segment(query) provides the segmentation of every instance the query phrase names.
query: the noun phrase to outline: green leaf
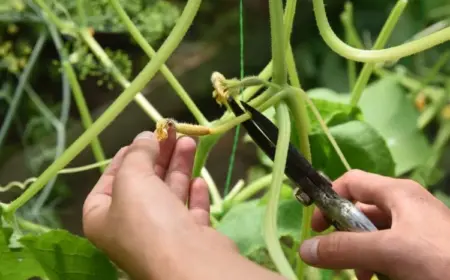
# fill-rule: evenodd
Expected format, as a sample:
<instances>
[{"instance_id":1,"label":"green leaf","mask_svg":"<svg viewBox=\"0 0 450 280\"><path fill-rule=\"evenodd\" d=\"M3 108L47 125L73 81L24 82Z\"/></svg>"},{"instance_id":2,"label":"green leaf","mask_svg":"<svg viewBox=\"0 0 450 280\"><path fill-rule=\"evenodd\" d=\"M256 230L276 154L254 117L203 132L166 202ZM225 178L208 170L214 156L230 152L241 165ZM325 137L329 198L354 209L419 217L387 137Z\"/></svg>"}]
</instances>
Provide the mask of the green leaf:
<instances>
[{"instance_id":1,"label":"green leaf","mask_svg":"<svg viewBox=\"0 0 450 280\"><path fill-rule=\"evenodd\" d=\"M359 109L348 104L340 102L329 100L324 97L320 98L315 97L311 99L318 110L327 127L331 127L348 122L354 120L362 120L362 115ZM311 133L314 133L318 131L322 131L320 124L316 117L308 106L308 113L310 121L311 127Z\"/></svg>"},{"instance_id":2,"label":"green leaf","mask_svg":"<svg viewBox=\"0 0 450 280\"><path fill-rule=\"evenodd\" d=\"M308 91L307 93L316 107L328 128L354 120L362 120L362 112L357 108L345 103L346 100L350 100L345 95L337 93L331 90L323 88L319 88ZM323 131L319 122L313 113L310 107L308 105L308 115L311 127L311 134ZM261 164L270 168L272 167L273 162L261 149L257 148L256 153ZM275 123L275 109L272 106L263 112L265 116ZM244 137L244 143L254 143L247 133ZM293 131L295 132L295 127L293 127Z\"/></svg>"},{"instance_id":3,"label":"green leaf","mask_svg":"<svg viewBox=\"0 0 450 280\"><path fill-rule=\"evenodd\" d=\"M227 213L221 220L217 228L218 231L226 235L234 241L237 245L241 254L248 256L255 254L261 249L265 249L265 242L263 236L263 222L266 206L265 204L260 203L260 200L253 200L239 204L230 209ZM302 214L302 205L294 198L289 200L280 200L277 220L278 228L278 234L280 238L285 237L289 238L294 241L298 242L300 237Z\"/></svg>"},{"instance_id":4,"label":"green leaf","mask_svg":"<svg viewBox=\"0 0 450 280\"><path fill-rule=\"evenodd\" d=\"M336 141L350 165L354 169L359 169L387 176L393 176L395 168L395 164L384 140L369 124L359 121L353 121L330 128L330 132ZM322 171L333 180L342 175L346 170L342 162L326 137L323 133L316 133L310 137L311 147L314 167Z\"/></svg>"},{"instance_id":5,"label":"green leaf","mask_svg":"<svg viewBox=\"0 0 450 280\"><path fill-rule=\"evenodd\" d=\"M21 238L21 243L25 245L39 262L46 272L50 280L63 280L114 279L118 279L117 271L107 257L100 251L90 243L87 239L73 235L64 230L54 230L49 232L38 235L28 235Z\"/></svg>"},{"instance_id":6,"label":"green leaf","mask_svg":"<svg viewBox=\"0 0 450 280\"><path fill-rule=\"evenodd\" d=\"M377 130L381 136L385 139L396 165L395 172L395 176L399 176L415 168L424 162L430 156L431 150L430 145L425 136L417 127L417 120L419 116L419 112L415 109L413 103L407 98L405 90L401 86L394 78L389 77L380 80L367 87L360 100L359 104L364 116L364 120Z\"/></svg>"},{"instance_id":7,"label":"green leaf","mask_svg":"<svg viewBox=\"0 0 450 280\"><path fill-rule=\"evenodd\" d=\"M9 243L12 236L13 232L11 228L4 228L2 227L0 231L0 279L16 280L20 280L29 279L33 277L37 277L46 278L46 274L38 262L28 249L24 248L17 248L13 249L9 247Z\"/></svg>"}]
</instances>

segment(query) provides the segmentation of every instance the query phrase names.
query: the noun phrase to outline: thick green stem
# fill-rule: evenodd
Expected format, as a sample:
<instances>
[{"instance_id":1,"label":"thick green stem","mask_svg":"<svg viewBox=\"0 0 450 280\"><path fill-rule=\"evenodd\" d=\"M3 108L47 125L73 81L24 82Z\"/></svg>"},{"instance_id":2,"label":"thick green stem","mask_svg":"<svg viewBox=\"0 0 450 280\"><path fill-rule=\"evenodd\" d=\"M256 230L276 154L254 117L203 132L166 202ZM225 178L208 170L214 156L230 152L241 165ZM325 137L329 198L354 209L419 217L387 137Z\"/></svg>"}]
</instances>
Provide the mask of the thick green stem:
<instances>
[{"instance_id":1,"label":"thick green stem","mask_svg":"<svg viewBox=\"0 0 450 280\"><path fill-rule=\"evenodd\" d=\"M208 124L208 120L206 118L193 101L185 90L165 64L164 63L160 70L163 75L166 79L191 112L198 122L200 124L204 125ZM145 52L151 60L156 54L156 52L143 36L138 29L133 23L129 17L126 12L120 4L118 0L109 0L109 1L128 30L134 39L138 44Z\"/></svg>"},{"instance_id":2,"label":"thick green stem","mask_svg":"<svg viewBox=\"0 0 450 280\"><path fill-rule=\"evenodd\" d=\"M230 200L231 205L236 205L245 201L250 198L257 193L262 190L269 186L272 181L272 174L268 174L251 183L240 191L235 197Z\"/></svg>"},{"instance_id":3,"label":"thick green stem","mask_svg":"<svg viewBox=\"0 0 450 280\"><path fill-rule=\"evenodd\" d=\"M376 41L374 45L373 49L380 49L384 47L387 42L401 15L406 7L407 1L399 0L391 12ZM363 68L356 82L351 95L351 103L354 107L357 105L367 84L375 66L375 63L366 63Z\"/></svg>"},{"instance_id":4,"label":"thick green stem","mask_svg":"<svg viewBox=\"0 0 450 280\"><path fill-rule=\"evenodd\" d=\"M190 27L202 1L200 0L189 0L183 12L176 25L156 55L144 68L135 79L111 105L97 120L94 124L79 137L63 154L63 155L50 165L29 188L10 204L5 208L5 214L12 214L42 189L42 187L74 158L100 133L112 122L133 99L138 92L152 79L158 70L179 44L184 37L188 28Z\"/></svg>"},{"instance_id":5,"label":"thick green stem","mask_svg":"<svg viewBox=\"0 0 450 280\"><path fill-rule=\"evenodd\" d=\"M306 105L307 101L305 97L306 95L301 94L297 95L291 93L288 97L288 104L291 112L298 137L294 143L300 150L307 160L311 163L312 157L310 149L309 137L310 127L310 122L307 111ZM300 242L310 238L311 234L311 221L314 208L312 207L305 207L302 212L302 221ZM300 84L296 70L295 63L293 59L292 49L289 47L288 58L288 71L291 83L293 87L300 89ZM306 264L299 259L297 263L297 267L296 272L298 279L304 279Z\"/></svg>"},{"instance_id":6,"label":"thick green stem","mask_svg":"<svg viewBox=\"0 0 450 280\"><path fill-rule=\"evenodd\" d=\"M284 172L286 164L289 143L290 141L290 120L288 108L284 103L280 103L276 108L277 119L279 130L279 135L277 141L277 148L275 154L273 169L273 176L269 192L269 199L265 215L264 226L264 236L268 251L270 256L278 270L282 275L290 279L297 279L281 247L280 242L278 237L277 220L278 205L281 188L284 177Z\"/></svg>"},{"instance_id":7,"label":"thick green stem","mask_svg":"<svg viewBox=\"0 0 450 280\"><path fill-rule=\"evenodd\" d=\"M7 113L4 119L0 128L0 151L2 150L2 146L5 140L12 122L15 116L17 110L22 99L23 94L25 85L29 78L32 69L34 68L35 64L41 53L45 44L45 42L48 36L47 32L42 32L39 37L34 47L27 64L24 69L19 78L19 81L14 93L12 101L10 105Z\"/></svg>"},{"instance_id":8,"label":"thick green stem","mask_svg":"<svg viewBox=\"0 0 450 280\"><path fill-rule=\"evenodd\" d=\"M272 57L273 64L273 68L272 75L274 83L281 85L286 84L287 80L287 72L285 58L285 40L284 36L285 32L283 20L283 10L282 1L276 0L269 0L270 21L271 35Z\"/></svg>"},{"instance_id":9,"label":"thick green stem","mask_svg":"<svg viewBox=\"0 0 450 280\"><path fill-rule=\"evenodd\" d=\"M350 45L355 46L355 44L352 40L352 33L354 25L353 22L353 7L352 3L348 1L349 2L346 2L344 7L344 11L341 15L340 19L344 28L345 36L346 43ZM353 90L356 80L356 62L351 60L347 60L347 65L349 85L349 90Z\"/></svg>"},{"instance_id":10,"label":"thick green stem","mask_svg":"<svg viewBox=\"0 0 450 280\"><path fill-rule=\"evenodd\" d=\"M376 62L395 61L401 58L406 57L431 48L450 40L450 27L441 30L420 39L409 42L398 46L380 50L364 50L351 47L337 37L331 27L328 20L323 0L313 0L314 9L316 22L322 37L326 43L333 51L346 58L349 59L362 62ZM408 2L405 0L398 0L404 2Z\"/></svg>"},{"instance_id":11,"label":"thick green stem","mask_svg":"<svg viewBox=\"0 0 450 280\"><path fill-rule=\"evenodd\" d=\"M63 61L63 67L68 77L72 90L74 99L77 106L84 129L87 129L92 126L93 122L92 118L90 114L89 109L87 105L80 85L78 81L75 73L72 67L68 61ZM98 137L93 138L91 144L91 148L96 161L101 162L106 159L104 152ZM104 170L104 166L99 166L100 171L103 172Z\"/></svg>"}]
</instances>

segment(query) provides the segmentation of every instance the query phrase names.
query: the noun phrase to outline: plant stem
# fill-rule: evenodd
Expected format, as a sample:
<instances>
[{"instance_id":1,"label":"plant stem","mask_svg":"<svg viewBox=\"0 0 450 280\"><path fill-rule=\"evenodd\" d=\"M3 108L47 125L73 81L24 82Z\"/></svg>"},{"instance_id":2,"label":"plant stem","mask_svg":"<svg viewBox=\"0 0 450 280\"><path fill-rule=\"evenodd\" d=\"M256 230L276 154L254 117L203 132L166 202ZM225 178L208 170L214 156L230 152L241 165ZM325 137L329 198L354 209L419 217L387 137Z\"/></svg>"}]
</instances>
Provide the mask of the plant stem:
<instances>
[{"instance_id":1,"label":"plant stem","mask_svg":"<svg viewBox=\"0 0 450 280\"><path fill-rule=\"evenodd\" d=\"M78 81L74 70L67 57L67 54L63 47L61 39L55 27L51 22L46 22L57 49L61 58L61 63L66 76L67 75L71 89L72 89L73 97L77 106L84 129L88 129L92 125L93 121L91 116L80 85ZM98 137L95 137L91 143L91 147L94 157L98 163L106 160L106 156L105 158L104 152ZM102 173L104 170L104 166L100 165L99 168ZM83 0L78 0L78 4Z\"/></svg>"},{"instance_id":2,"label":"plant stem","mask_svg":"<svg viewBox=\"0 0 450 280\"><path fill-rule=\"evenodd\" d=\"M73 92L73 96L77 105L84 129L87 129L92 126L93 122L83 94L75 73L70 63L67 60L62 63L63 67L67 74L69 78L71 87ZM98 137L94 137L91 143L92 152L97 162L103 162L106 158L104 152ZM100 171L103 172L105 168L103 166L99 166Z\"/></svg>"},{"instance_id":3,"label":"plant stem","mask_svg":"<svg viewBox=\"0 0 450 280\"><path fill-rule=\"evenodd\" d=\"M309 137L310 127L310 121L307 112L305 95L301 94L298 95L290 94L288 96L288 104L291 112L298 137L294 143L300 150L307 160L311 163L312 157L310 149ZM305 207L302 212L302 221L300 242L302 242L311 236L311 221L314 208L312 207ZM300 89L300 84L296 70L295 62L293 58L292 48L290 46L288 53L287 61L290 80L293 87ZM298 279L304 279L306 264L300 260L297 263L296 276L297 274Z\"/></svg>"},{"instance_id":4,"label":"plant stem","mask_svg":"<svg viewBox=\"0 0 450 280\"><path fill-rule=\"evenodd\" d=\"M323 0L313 0L314 9L316 22L322 37L326 43L333 51L346 58L349 59L362 62L375 62L394 61L426 50L450 40L450 27L441 30L420 39L397 46L381 50L364 50L355 48L348 45L338 38L332 29L328 21ZM406 0L400 0L398 1L406 2Z\"/></svg>"},{"instance_id":5,"label":"plant stem","mask_svg":"<svg viewBox=\"0 0 450 280\"><path fill-rule=\"evenodd\" d=\"M79 32L85 43L89 46L91 50L102 63L104 66L110 70L110 72L123 88L126 89L130 86L130 82L126 79L120 71L114 64L104 50L92 36L88 29L83 29L79 31ZM162 118L160 114L148 101L140 91L134 96L134 100L149 117L155 122Z\"/></svg>"},{"instance_id":6,"label":"plant stem","mask_svg":"<svg viewBox=\"0 0 450 280\"><path fill-rule=\"evenodd\" d=\"M24 69L19 78L18 84L15 90L14 95L9 107L8 111L2 124L0 128L0 151L2 150L2 146L5 140L12 122L23 96L24 88L32 70L34 68L35 64L43 49L47 36L47 32L41 32L39 37L34 47L27 64Z\"/></svg>"},{"instance_id":7,"label":"plant stem","mask_svg":"<svg viewBox=\"0 0 450 280\"><path fill-rule=\"evenodd\" d=\"M46 17L52 22L56 25L59 30L64 33L65 31L70 33L73 32L73 24L70 24L66 23L60 19L55 15L47 4L42 0L34 0L40 7L43 11L44 17Z\"/></svg>"},{"instance_id":8,"label":"plant stem","mask_svg":"<svg viewBox=\"0 0 450 280\"><path fill-rule=\"evenodd\" d=\"M84 0L76 0L77 2L77 13L80 19L81 27L83 27L83 28L87 26L87 20L85 11L84 6Z\"/></svg>"},{"instance_id":9,"label":"plant stem","mask_svg":"<svg viewBox=\"0 0 450 280\"><path fill-rule=\"evenodd\" d=\"M406 7L407 2L400 0L396 4L392 10L377 39L372 49L380 49L384 47L387 42L401 15ZM351 105L356 106L358 103L367 84L375 66L375 63L366 63L363 68L357 80L352 92L351 97Z\"/></svg>"},{"instance_id":10,"label":"plant stem","mask_svg":"<svg viewBox=\"0 0 450 280\"><path fill-rule=\"evenodd\" d=\"M340 158L344 166L347 170L350 170L351 168L345 157L342 152L333 136L331 134L325 122L321 116L320 113L312 101L302 89L291 87L292 90L291 93L297 93L304 96L305 99L319 123L323 131L332 145L334 149Z\"/></svg>"},{"instance_id":11,"label":"plant stem","mask_svg":"<svg viewBox=\"0 0 450 280\"><path fill-rule=\"evenodd\" d=\"M290 279L297 279L281 247L278 236L277 223L277 219L278 205L281 187L284 176L284 172L286 164L290 136L290 120L288 108L284 103L280 103L276 109L277 120L279 128L279 135L277 141L277 148L275 154L273 169L273 176L269 191L269 199L266 210L264 224L264 236L268 251L270 256L278 270L282 275Z\"/></svg>"},{"instance_id":12,"label":"plant stem","mask_svg":"<svg viewBox=\"0 0 450 280\"><path fill-rule=\"evenodd\" d=\"M236 205L245 201L254 195L258 192L269 186L272 181L272 175L271 173L259 178L244 188L230 200L232 205Z\"/></svg>"},{"instance_id":13,"label":"plant stem","mask_svg":"<svg viewBox=\"0 0 450 280\"><path fill-rule=\"evenodd\" d=\"M270 22L271 34L271 38L273 69L272 74L273 82L277 84L282 86L286 84L287 80L287 72L285 60L285 42L284 33L286 32L284 28L283 17L283 11L282 2L278 0L269 0Z\"/></svg>"},{"instance_id":14,"label":"plant stem","mask_svg":"<svg viewBox=\"0 0 450 280\"><path fill-rule=\"evenodd\" d=\"M29 188L10 204L5 208L5 214L12 214L42 189L45 183L49 181L59 170L63 168L85 148L91 141L95 137L118 116L134 97L154 76L158 70L171 54L185 36L187 30L192 23L201 3L201 0L189 0L183 12L176 25L156 55L144 68L134 80L110 106L97 120L91 127L87 130L54 162L49 166Z\"/></svg>"},{"instance_id":15,"label":"plant stem","mask_svg":"<svg viewBox=\"0 0 450 280\"><path fill-rule=\"evenodd\" d=\"M23 229L34 232L39 233L44 233L50 231L51 229L42 225L36 224L32 222L26 220L22 218L17 218L17 221L20 227Z\"/></svg>"},{"instance_id":16,"label":"plant stem","mask_svg":"<svg viewBox=\"0 0 450 280\"><path fill-rule=\"evenodd\" d=\"M160 70L160 71L167 80L172 87L185 104L196 119L198 123L206 126L209 122L190 97L183 87L164 63ZM151 60L155 56L156 52L155 51L143 36L138 29L133 23L123 8L118 0L109 0L109 1L128 30L134 39L138 44L145 52Z\"/></svg>"},{"instance_id":17,"label":"plant stem","mask_svg":"<svg viewBox=\"0 0 450 280\"><path fill-rule=\"evenodd\" d=\"M450 58L450 51L448 50L442 54L439 58L437 62L433 65L432 69L430 69L429 73L423 79L421 82L421 87L415 90L412 94L412 98L415 98L419 92L423 90L427 85L427 84L431 82L443 67L446 65Z\"/></svg>"},{"instance_id":18,"label":"plant stem","mask_svg":"<svg viewBox=\"0 0 450 280\"><path fill-rule=\"evenodd\" d=\"M52 112L46 105L35 91L27 84L25 89L29 97L44 117L51 123L54 128L56 132L56 138L57 138L55 150L54 161L63 153L66 143L65 123L61 122ZM56 180L57 176L54 176L46 185L43 191L34 204L31 211L33 215L37 215L50 194Z\"/></svg>"},{"instance_id":19,"label":"plant stem","mask_svg":"<svg viewBox=\"0 0 450 280\"><path fill-rule=\"evenodd\" d=\"M340 18L343 26L344 27L345 37L346 42L350 45L355 46L355 45L352 41L352 33L354 25L353 22L353 6L352 4L349 0L347 3L346 1L344 8L344 12L342 13ZM347 60L347 64L349 84L349 89L352 91L354 87L356 80L356 62L351 60Z\"/></svg>"}]
</instances>

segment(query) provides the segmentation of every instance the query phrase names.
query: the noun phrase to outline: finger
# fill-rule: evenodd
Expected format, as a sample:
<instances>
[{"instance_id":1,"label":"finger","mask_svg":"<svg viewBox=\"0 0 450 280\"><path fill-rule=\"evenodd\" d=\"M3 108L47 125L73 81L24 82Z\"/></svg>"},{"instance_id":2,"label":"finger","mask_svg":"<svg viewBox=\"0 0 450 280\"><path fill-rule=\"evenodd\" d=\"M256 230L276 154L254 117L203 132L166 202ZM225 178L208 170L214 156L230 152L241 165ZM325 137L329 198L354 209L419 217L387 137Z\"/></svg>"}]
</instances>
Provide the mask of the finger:
<instances>
[{"instance_id":1,"label":"finger","mask_svg":"<svg viewBox=\"0 0 450 280\"><path fill-rule=\"evenodd\" d=\"M116 153L108 167L107 167L95 186L88 195L83 205L82 211L83 223L83 230L85 235L95 241L99 234L101 235L102 230L111 201L112 188L114 177L122 162L128 147L123 147Z\"/></svg>"},{"instance_id":2,"label":"finger","mask_svg":"<svg viewBox=\"0 0 450 280\"><path fill-rule=\"evenodd\" d=\"M378 229L386 229L390 227L392 218L389 214L383 211L374 205L370 205L358 202L354 205L365 214L369 220L371 220ZM312 226L313 230L317 232L321 232L327 229L331 224L317 207L314 211L312 219Z\"/></svg>"},{"instance_id":3,"label":"finger","mask_svg":"<svg viewBox=\"0 0 450 280\"><path fill-rule=\"evenodd\" d=\"M155 169L156 174L161 178L164 178L171 159L176 142L176 130L169 126L168 131L168 137L164 140L160 142L160 153L156 160Z\"/></svg>"},{"instance_id":4,"label":"finger","mask_svg":"<svg viewBox=\"0 0 450 280\"><path fill-rule=\"evenodd\" d=\"M182 137L177 140L172 157L171 161L166 174L165 181L171 190L184 202L187 200L188 196L192 170L195 153L196 145L195 141L189 137Z\"/></svg>"},{"instance_id":5,"label":"finger","mask_svg":"<svg viewBox=\"0 0 450 280\"><path fill-rule=\"evenodd\" d=\"M371 173L359 170L351 170L336 180L333 184L333 189L341 196L350 200L355 200L366 204L370 204L378 206L381 209L386 212L390 212L396 208L396 201L402 198L398 190L402 184L400 180Z\"/></svg>"},{"instance_id":6,"label":"finger","mask_svg":"<svg viewBox=\"0 0 450 280\"><path fill-rule=\"evenodd\" d=\"M143 173L149 175L155 174L154 166L158 157L160 153L159 144L154 134L149 131L145 131L136 136L131 145L129 145L128 149L124 157L122 166L119 170L119 172L123 170L127 171L132 171L135 173Z\"/></svg>"},{"instance_id":7,"label":"finger","mask_svg":"<svg viewBox=\"0 0 450 280\"><path fill-rule=\"evenodd\" d=\"M307 263L313 266L330 269L356 269L373 270L383 272L384 268L383 262L384 260L383 253L385 245L382 242L384 232L377 231L375 232L334 232L327 235L319 236L306 241L301 245L300 252L300 257Z\"/></svg>"},{"instance_id":8,"label":"finger","mask_svg":"<svg viewBox=\"0 0 450 280\"><path fill-rule=\"evenodd\" d=\"M126 147L121 148L115 155L108 166L100 177L98 181L94 187L91 191L92 195L94 193L106 194L110 196L112 192L112 182L117 172L117 171L121 165L125 154L128 148L128 146L124 146Z\"/></svg>"},{"instance_id":9,"label":"finger","mask_svg":"<svg viewBox=\"0 0 450 280\"><path fill-rule=\"evenodd\" d=\"M208 187L205 181L201 178L195 178L192 182L190 189L189 198L189 210L192 216L198 225L209 226L210 224L210 205Z\"/></svg>"},{"instance_id":10,"label":"finger","mask_svg":"<svg viewBox=\"0 0 450 280\"><path fill-rule=\"evenodd\" d=\"M391 227L392 219L390 215L374 205L370 205L358 202L356 205L367 217L367 218L373 222L376 227L380 230L387 229Z\"/></svg>"}]
</instances>

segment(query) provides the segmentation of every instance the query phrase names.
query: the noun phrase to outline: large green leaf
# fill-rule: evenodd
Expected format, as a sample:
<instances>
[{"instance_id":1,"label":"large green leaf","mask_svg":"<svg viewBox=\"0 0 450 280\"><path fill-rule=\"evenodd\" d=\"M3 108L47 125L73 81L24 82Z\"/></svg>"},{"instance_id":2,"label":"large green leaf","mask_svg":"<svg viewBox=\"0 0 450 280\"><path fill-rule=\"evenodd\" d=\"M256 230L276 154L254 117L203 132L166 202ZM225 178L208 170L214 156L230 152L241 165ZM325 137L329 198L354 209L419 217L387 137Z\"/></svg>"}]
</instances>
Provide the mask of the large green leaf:
<instances>
[{"instance_id":1,"label":"large green leaf","mask_svg":"<svg viewBox=\"0 0 450 280\"><path fill-rule=\"evenodd\" d=\"M248 202L242 203L235 206L222 218L217 228L217 230L231 238L237 245L241 254L248 256L259 253L266 247L263 235L264 213L265 215L266 204L261 203L260 200L253 200ZM298 242L300 236L302 215L302 205L295 199L281 200L279 204L277 223L278 225L278 234L280 238L285 237Z\"/></svg>"},{"instance_id":2,"label":"large green leaf","mask_svg":"<svg viewBox=\"0 0 450 280\"><path fill-rule=\"evenodd\" d=\"M353 120L358 120L362 119L362 112L357 108L342 102L345 98L331 90L320 88L308 91L307 93L319 112L327 127L332 127ZM308 118L309 116L311 133L316 133L322 131L322 129L319 122L309 106L307 106ZM257 155L261 163L266 166L271 167L273 163L264 153L261 149L257 149ZM275 123L275 109L271 107L262 113ZM244 139L247 142L253 142L247 134ZM291 128L295 130L295 127Z\"/></svg>"},{"instance_id":3,"label":"large green leaf","mask_svg":"<svg viewBox=\"0 0 450 280\"><path fill-rule=\"evenodd\" d=\"M0 233L0 279L17 280L24 280L29 279L33 277L40 277L45 279L46 275L39 263L27 248L13 248L15 249L9 247L10 239L12 235L12 229L8 228L1 228Z\"/></svg>"},{"instance_id":4,"label":"large green leaf","mask_svg":"<svg viewBox=\"0 0 450 280\"><path fill-rule=\"evenodd\" d=\"M337 126L331 127L330 132L335 139L338 145L349 163L351 168L364 170L370 172L388 176L393 176L395 167L394 162L383 138L369 124L359 121L352 121ZM342 175L346 170L342 162L326 137L323 133L317 133L310 136L311 147L314 167L322 171L333 180Z\"/></svg>"},{"instance_id":5,"label":"large green leaf","mask_svg":"<svg viewBox=\"0 0 450 280\"><path fill-rule=\"evenodd\" d=\"M54 230L52 231L38 235L28 235L21 238L20 242L25 245L39 262L47 274L50 280L71 280L118 279L117 271L107 257L90 243L87 239L73 235L64 230Z\"/></svg>"},{"instance_id":6,"label":"large green leaf","mask_svg":"<svg viewBox=\"0 0 450 280\"><path fill-rule=\"evenodd\" d=\"M401 175L411 170L421 164L430 156L431 148L425 136L417 127L417 121L419 113L415 108L413 104L407 97L404 90L398 82L392 77L388 77L380 80L367 87L360 100L359 104L364 116L364 120L376 129L385 140L390 150L396 165L395 174L397 176Z\"/></svg>"}]
</instances>

